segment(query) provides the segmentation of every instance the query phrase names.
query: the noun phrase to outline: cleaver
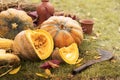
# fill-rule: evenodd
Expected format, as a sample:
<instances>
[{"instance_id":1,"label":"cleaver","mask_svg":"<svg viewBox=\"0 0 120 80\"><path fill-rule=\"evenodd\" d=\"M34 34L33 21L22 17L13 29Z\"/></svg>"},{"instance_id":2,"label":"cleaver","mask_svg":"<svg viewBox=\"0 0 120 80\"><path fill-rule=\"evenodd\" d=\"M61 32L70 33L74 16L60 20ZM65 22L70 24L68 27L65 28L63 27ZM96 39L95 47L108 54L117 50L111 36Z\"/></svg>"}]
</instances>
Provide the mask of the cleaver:
<instances>
[{"instance_id":1,"label":"cleaver","mask_svg":"<svg viewBox=\"0 0 120 80\"><path fill-rule=\"evenodd\" d=\"M101 57L100 59L91 60L87 62L81 66L73 70L72 71L72 75L74 75L78 73L79 73L87 68L92 65L96 63L104 61L109 60L112 58L113 58L113 54L109 51L104 50L100 49L97 49L97 50L99 53Z\"/></svg>"}]
</instances>

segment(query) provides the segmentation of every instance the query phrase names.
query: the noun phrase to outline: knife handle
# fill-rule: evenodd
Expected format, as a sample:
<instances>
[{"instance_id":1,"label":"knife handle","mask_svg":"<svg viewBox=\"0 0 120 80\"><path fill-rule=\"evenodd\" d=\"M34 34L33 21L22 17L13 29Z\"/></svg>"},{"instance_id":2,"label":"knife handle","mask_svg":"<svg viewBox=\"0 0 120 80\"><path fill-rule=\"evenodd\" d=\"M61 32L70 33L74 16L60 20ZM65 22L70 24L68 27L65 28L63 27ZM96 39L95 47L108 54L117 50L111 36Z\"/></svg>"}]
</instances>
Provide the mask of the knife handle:
<instances>
[{"instance_id":1,"label":"knife handle","mask_svg":"<svg viewBox=\"0 0 120 80\"><path fill-rule=\"evenodd\" d=\"M72 73L74 75L81 72L83 70L84 70L89 66L85 64L73 70Z\"/></svg>"},{"instance_id":2,"label":"knife handle","mask_svg":"<svg viewBox=\"0 0 120 80\"><path fill-rule=\"evenodd\" d=\"M97 62L98 61L92 60L88 62L77 68L72 71L73 76L74 75L78 73L79 73L87 68L93 64Z\"/></svg>"}]
</instances>

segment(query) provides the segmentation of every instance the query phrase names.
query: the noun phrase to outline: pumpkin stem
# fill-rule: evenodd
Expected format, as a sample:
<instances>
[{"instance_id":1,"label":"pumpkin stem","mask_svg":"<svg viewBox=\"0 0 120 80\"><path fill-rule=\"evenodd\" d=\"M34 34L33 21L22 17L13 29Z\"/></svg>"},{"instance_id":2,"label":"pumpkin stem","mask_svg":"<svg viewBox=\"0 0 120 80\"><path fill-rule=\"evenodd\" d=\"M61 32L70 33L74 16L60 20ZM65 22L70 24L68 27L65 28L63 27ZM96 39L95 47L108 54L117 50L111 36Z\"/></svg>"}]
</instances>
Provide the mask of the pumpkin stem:
<instances>
[{"instance_id":1,"label":"pumpkin stem","mask_svg":"<svg viewBox=\"0 0 120 80\"><path fill-rule=\"evenodd\" d=\"M65 29L64 25L62 25L64 24L60 25L60 29Z\"/></svg>"},{"instance_id":2,"label":"pumpkin stem","mask_svg":"<svg viewBox=\"0 0 120 80\"><path fill-rule=\"evenodd\" d=\"M16 23L12 23L12 29L16 29L18 25Z\"/></svg>"}]
</instances>

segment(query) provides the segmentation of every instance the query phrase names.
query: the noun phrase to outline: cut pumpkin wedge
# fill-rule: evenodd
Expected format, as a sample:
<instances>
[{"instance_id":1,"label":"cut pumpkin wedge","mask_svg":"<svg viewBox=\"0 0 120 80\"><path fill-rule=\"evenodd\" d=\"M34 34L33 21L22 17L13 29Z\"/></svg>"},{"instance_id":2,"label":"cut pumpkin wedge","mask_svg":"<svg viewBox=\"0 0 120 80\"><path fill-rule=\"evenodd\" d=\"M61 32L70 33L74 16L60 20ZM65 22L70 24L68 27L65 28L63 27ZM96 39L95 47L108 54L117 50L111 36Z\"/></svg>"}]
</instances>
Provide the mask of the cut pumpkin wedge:
<instances>
[{"instance_id":1,"label":"cut pumpkin wedge","mask_svg":"<svg viewBox=\"0 0 120 80\"><path fill-rule=\"evenodd\" d=\"M32 44L31 44L33 47L38 57L42 60L43 60L49 57L53 50L53 44L54 46L53 40L51 36L47 31L38 29L39 30L32 31L27 33L26 31L26 37L28 37L28 38ZM30 36L29 34L30 32Z\"/></svg>"},{"instance_id":2,"label":"cut pumpkin wedge","mask_svg":"<svg viewBox=\"0 0 120 80\"><path fill-rule=\"evenodd\" d=\"M63 47L59 49L59 54L64 61L69 64L75 64L78 59L79 55L79 51L76 43L72 43L71 45L67 47Z\"/></svg>"},{"instance_id":3,"label":"cut pumpkin wedge","mask_svg":"<svg viewBox=\"0 0 120 80\"><path fill-rule=\"evenodd\" d=\"M26 59L35 60L39 60L37 59L43 60L47 58L51 55L52 52L54 47L54 43L52 37L47 31L39 29L35 30L25 30L19 33L15 38L13 48L15 53L19 55L21 58Z\"/></svg>"}]
</instances>

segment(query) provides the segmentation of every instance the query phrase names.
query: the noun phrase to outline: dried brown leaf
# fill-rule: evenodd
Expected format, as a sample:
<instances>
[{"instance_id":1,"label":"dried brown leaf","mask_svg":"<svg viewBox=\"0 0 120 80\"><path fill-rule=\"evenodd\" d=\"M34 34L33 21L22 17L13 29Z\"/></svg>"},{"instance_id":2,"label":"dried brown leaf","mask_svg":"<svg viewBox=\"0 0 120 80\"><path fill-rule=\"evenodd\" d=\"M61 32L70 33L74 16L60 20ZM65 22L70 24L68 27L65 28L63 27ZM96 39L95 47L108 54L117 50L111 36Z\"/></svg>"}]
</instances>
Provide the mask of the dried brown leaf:
<instances>
[{"instance_id":1,"label":"dried brown leaf","mask_svg":"<svg viewBox=\"0 0 120 80\"><path fill-rule=\"evenodd\" d=\"M10 71L9 74L14 74L18 73L21 68L21 64L20 66Z\"/></svg>"},{"instance_id":2,"label":"dried brown leaf","mask_svg":"<svg viewBox=\"0 0 120 80\"><path fill-rule=\"evenodd\" d=\"M51 60L47 61L41 65L40 64L40 68L47 69L53 68L55 66L59 66L60 63L62 63L58 60Z\"/></svg>"},{"instance_id":3,"label":"dried brown leaf","mask_svg":"<svg viewBox=\"0 0 120 80\"><path fill-rule=\"evenodd\" d=\"M50 61L48 61L49 65L53 68L58 68L60 66Z\"/></svg>"}]
</instances>

